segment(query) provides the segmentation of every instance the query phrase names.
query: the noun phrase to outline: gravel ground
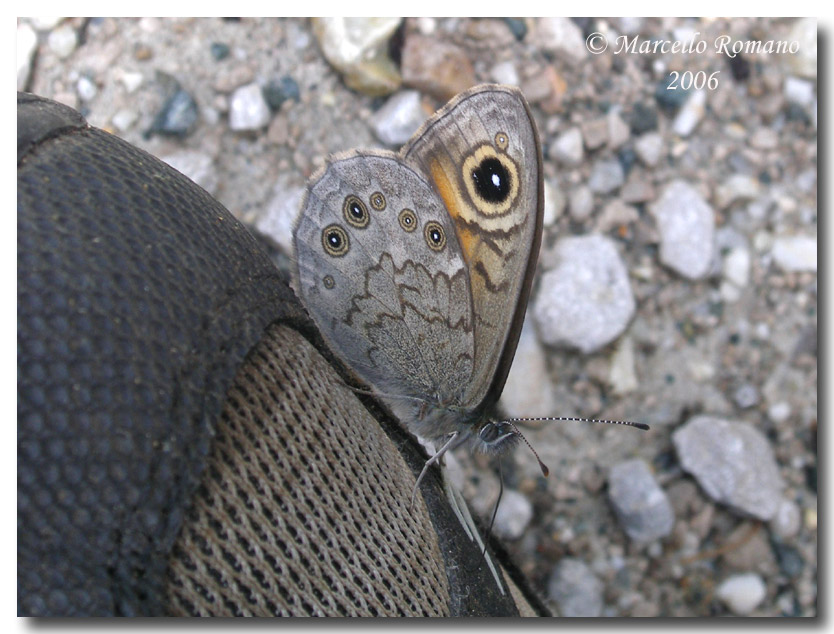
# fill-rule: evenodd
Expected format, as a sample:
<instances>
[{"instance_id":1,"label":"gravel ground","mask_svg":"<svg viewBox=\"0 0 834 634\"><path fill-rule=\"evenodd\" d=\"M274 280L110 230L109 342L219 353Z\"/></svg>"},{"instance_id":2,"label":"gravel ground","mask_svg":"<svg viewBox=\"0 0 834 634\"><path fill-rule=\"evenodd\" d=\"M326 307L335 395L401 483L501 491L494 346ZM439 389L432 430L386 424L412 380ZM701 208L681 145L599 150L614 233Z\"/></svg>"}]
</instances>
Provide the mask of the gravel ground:
<instances>
[{"instance_id":1,"label":"gravel ground","mask_svg":"<svg viewBox=\"0 0 834 634\"><path fill-rule=\"evenodd\" d=\"M528 320L502 404L513 415L578 416L648 422L651 432L567 421L525 426L525 434L552 471L542 479L532 455L522 446L503 461L505 491L495 529L554 612L564 615L655 616L755 615L812 616L817 615L817 101L815 21L780 19L417 19L378 22L350 32L367 43L366 64L353 62L338 24L296 19L19 19L18 87L77 107L93 125L109 130L177 167L215 195L231 211L274 243L279 263L287 263L290 225L306 180L328 154L355 147L395 147L453 93L480 82L520 84L532 106L543 143L546 184L545 235ZM488 518L498 492L497 469L483 456L459 454L448 465L478 515ZM633 48L617 50L622 35ZM592 54L605 37L608 50ZM798 52L780 51L795 41Z\"/></svg>"}]
</instances>

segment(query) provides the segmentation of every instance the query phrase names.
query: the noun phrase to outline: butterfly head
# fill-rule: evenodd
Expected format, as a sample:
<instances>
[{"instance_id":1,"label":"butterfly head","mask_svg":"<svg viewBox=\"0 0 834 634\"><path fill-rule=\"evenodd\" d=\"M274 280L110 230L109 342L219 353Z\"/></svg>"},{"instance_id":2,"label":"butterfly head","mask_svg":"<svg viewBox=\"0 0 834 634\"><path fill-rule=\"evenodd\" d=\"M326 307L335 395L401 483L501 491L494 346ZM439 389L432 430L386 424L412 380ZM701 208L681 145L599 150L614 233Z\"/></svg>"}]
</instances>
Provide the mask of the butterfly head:
<instances>
[{"instance_id":1,"label":"butterfly head","mask_svg":"<svg viewBox=\"0 0 834 634\"><path fill-rule=\"evenodd\" d=\"M536 452L512 421L503 421L487 420L477 431L475 448L484 453L493 454L501 454L514 446L521 440L528 446L536 458L544 476L548 476L549 470L540 459Z\"/></svg>"}]
</instances>

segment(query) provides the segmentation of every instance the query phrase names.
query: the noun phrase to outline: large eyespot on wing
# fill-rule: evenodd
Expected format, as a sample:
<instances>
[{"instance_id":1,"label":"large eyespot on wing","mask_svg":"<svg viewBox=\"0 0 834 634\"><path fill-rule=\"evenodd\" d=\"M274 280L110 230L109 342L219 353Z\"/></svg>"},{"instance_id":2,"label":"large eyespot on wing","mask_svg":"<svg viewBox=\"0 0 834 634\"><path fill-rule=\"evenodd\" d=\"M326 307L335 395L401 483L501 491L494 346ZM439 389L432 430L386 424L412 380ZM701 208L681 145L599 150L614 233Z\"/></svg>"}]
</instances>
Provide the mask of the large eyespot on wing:
<instances>
[{"instance_id":1,"label":"large eyespot on wing","mask_svg":"<svg viewBox=\"0 0 834 634\"><path fill-rule=\"evenodd\" d=\"M458 96L430 118L401 151L402 159L424 175L442 200L455 226L455 231L470 273L475 317L476 357L473 379L467 397L473 406L488 407L498 400L513 358L530 291L541 239L543 192L541 149L535 124L526 101L518 89L505 86L486 85L476 87Z\"/></svg>"}]
</instances>

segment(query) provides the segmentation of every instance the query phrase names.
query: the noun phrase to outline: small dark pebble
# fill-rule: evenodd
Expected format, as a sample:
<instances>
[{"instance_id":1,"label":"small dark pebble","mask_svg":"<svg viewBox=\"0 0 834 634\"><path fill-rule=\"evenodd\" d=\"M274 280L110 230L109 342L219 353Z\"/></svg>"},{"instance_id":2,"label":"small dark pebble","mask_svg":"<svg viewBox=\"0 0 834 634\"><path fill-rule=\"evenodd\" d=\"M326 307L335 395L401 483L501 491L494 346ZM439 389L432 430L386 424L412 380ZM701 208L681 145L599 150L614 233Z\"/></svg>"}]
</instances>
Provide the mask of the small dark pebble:
<instances>
[{"instance_id":1,"label":"small dark pebble","mask_svg":"<svg viewBox=\"0 0 834 634\"><path fill-rule=\"evenodd\" d=\"M588 36L596 29L595 22L595 18L583 17L576 17L571 19L582 31L584 36Z\"/></svg>"},{"instance_id":2,"label":"small dark pebble","mask_svg":"<svg viewBox=\"0 0 834 634\"><path fill-rule=\"evenodd\" d=\"M504 22L507 24L517 41L522 41L527 33L527 26L524 20L519 18L503 18Z\"/></svg>"},{"instance_id":3,"label":"small dark pebble","mask_svg":"<svg viewBox=\"0 0 834 634\"><path fill-rule=\"evenodd\" d=\"M798 104L792 102L787 105L785 113L788 121L800 122L804 124L810 124L810 118L804 108Z\"/></svg>"},{"instance_id":4,"label":"small dark pebble","mask_svg":"<svg viewBox=\"0 0 834 634\"><path fill-rule=\"evenodd\" d=\"M629 117L629 125L633 134L637 135L657 129L657 110L641 102L637 102L634 106Z\"/></svg>"},{"instance_id":5,"label":"small dark pebble","mask_svg":"<svg viewBox=\"0 0 834 634\"><path fill-rule=\"evenodd\" d=\"M157 115L150 129L145 134L146 139L155 134L160 134L166 136L184 137L191 133L196 124L198 117L198 107L192 96L183 89L178 89L164 104Z\"/></svg>"},{"instance_id":6,"label":"small dark pebble","mask_svg":"<svg viewBox=\"0 0 834 634\"><path fill-rule=\"evenodd\" d=\"M782 573L791 578L795 578L800 575L804 567L804 562L798 550L792 546L780 543L773 543L773 547Z\"/></svg>"},{"instance_id":7,"label":"small dark pebble","mask_svg":"<svg viewBox=\"0 0 834 634\"><path fill-rule=\"evenodd\" d=\"M810 465L805 467L805 478L807 486L816 494L817 492L817 469L816 465Z\"/></svg>"},{"instance_id":8,"label":"small dark pebble","mask_svg":"<svg viewBox=\"0 0 834 634\"><path fill-rule=\"evenodd\" d=\"M750 69L750 63L740 54L734 57L728 58L728 61L733 78L738 82L746 81L749 77L751 72Z\"/></svg>"},{"instance_id":9,"label":"small dark pebble","mask_svg":"<svg viewBox=\"0 0 834 634\"><path fill-rule=\"evenodd\" d=\"M290 76L285 76L277 80L271 80L263 87L262 91L264 98L269 106L273 111L278 109L285 101L290 100L299 101L300 97L299 87L296 81Z\"/></svg>"},{"instance_id":10,"label":"small dark pebble","mask_svg":"<svg viewBox=\"0 0 834 634\"><path fill-rule=\"evenodd\" d=\"M658 83L655 90L655 98L660 107L669 113L676 111L688 98L690 91L681 89L679 76L670 74ZM675 88L670 89L671 85Z\"/></svg>"},{"instance_id":11,"label":"small dark pebble","mask_svg":"<svg viewBox=\"0 0 834 634\"><path fill-rule=\"evenodd\" d=\"M210 51L215 60L219 61L224 59L228 57L230 53L230 48L227 44L219 42L211 43Z\"/></svg>"},{"instance_id":12,"label":"small dark pebble","mask_svg":"<svg viewBox=\"0 0 834 634\"><path fill-rule=\"evenodd\" d=\"M618 159L626 175L630 172L637 160L637 154L632 148L626 147L618 152Z\"/></svg>"}]
</instances>

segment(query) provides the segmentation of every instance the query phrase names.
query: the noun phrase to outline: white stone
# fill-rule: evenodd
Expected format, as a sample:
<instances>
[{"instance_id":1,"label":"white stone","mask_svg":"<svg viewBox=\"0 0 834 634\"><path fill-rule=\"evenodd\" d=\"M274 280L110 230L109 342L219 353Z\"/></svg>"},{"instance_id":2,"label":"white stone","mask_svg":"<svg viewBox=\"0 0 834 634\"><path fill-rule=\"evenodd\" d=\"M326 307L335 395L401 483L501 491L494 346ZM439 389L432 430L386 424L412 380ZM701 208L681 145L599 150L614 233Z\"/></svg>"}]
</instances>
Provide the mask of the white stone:
<instances>
[{"instance_id":1,"label":"white stone","mask_svg":"<svg viewBox=\"0 0 834 634\"><path fill-rule=\"evenodd\" d=\"M94 81L85 75L82 75L78 80L76 84L76 90L79 97L82 101L90 101L97 95L98 89Z\"/></svg>"},{"instance_id":2,"label":"white stone","mask_svg":"<svg viewBox=\"0 0 834 634\"><path fill-rule=\"evenodd\" d=\"M230 105L229 123L232 130L257 130L266 126L271 118L271 112L259 85L254 83L237 88L233 93Z\"/></svg>"},{"instance_id":3,"label":"white stone","mask_svg":"<svg viewBox=\"0 0 834 634\"><path fill-rule=\"evenodd\" d=\"M714 243L715 223L713 210L694 187L683 181L677 180L667 185L658 200L649 207L656 219L660 235L660 258L662 263L684 277L691 279L700 279L709 272L714 252Z\"/></svg>"},{"instance_id":4,"label":"white stone","mask_svg":"<svg viewBox=\"0 0 834 634\"><path fill-rule=\"evenodd\" d=\"M681 108L675 118L672 127L673 131L678 135L682 137L688 137L695 129L700 122L704 115L706 110L707 94L706 90L701 89L693 92Z\"/></svg>"},{"instance_id":5,"label":"white stone","mask_svg":"<svg viewBox=\"0 0 834 634\"><path fill-rule=\"evenodd\" d=\"M566 204L565 196L560 189L552 185L549 181L544 180L544 201L542 222L544 226L551 226L563 212Z\"/></svg>"},{"instance_id":6,"label":"white stone","mask_svg":"<svg viewBox=\"0 0 834 634\"><path fill-rule=\"evenodd\" d=\"M547 17L537 19L530 40L546 51L551 52L565 61L572 64L577 64L589 56L585 44L585 39L579 26L569 18L563 17Z\"/></svg>"},{"instance_id":7,"label":"white stone","mask_svg":"<svg viewBox=\"0 0 834 634\"><path fill-rule=\"evenodd\" d=\"M803 107L807 107L811 105L815 98L815 87L813 82L806 80L790 76L785 79L784 90L784 94L787 100Z\"/></svg>"},{"instance_id":8,"label":"white stone","mask_svg":"<svg viewBox=\"0 0 834 634\"><path fill-rule=\"evenodd\" d=\"M623 395L635 391L639 385L636 373L633 340L628 336L622 337L611 358L608 380L613 392L618 395Z\"/></svg>"},{"instance_id":9,"label":"white stone","mask_svg":"<svg viewBox=\"0 0 834 634\"><path fill-rule=\"evenodd\" d=\"M490 74L493 81L499 84L519 86L520 80L518 72L514 62L509 60L496 64L491 70Z\"/></svg>"},{"instance_id":10,"label":"white stone","mask_svg":"<svg viewBox=\"0 0 834 634\"><path fill-rule=\"evenodd\" d=\"M797 535L801 527L801 513L798 505L794 502L787 499L783 499L779 506L775 516L772 519L769 524L772 531L778 536L784 539L789 539Z\"/></svg>"},{"instance_id":11,"label":"white stone","mask_svg":"<svg viewBox=\"0 0 834 634\"><path fill-rule=\"evenodd\" d=\"M115 113L112 118L111 121L114 127L118 130L123 133L130 129L137 119L138 115L135 111L127 108L122 108Z\"/></svg>"},{"instance_id":12,"label":"white stone","mask_svg":"<svg viewBox=\"0 0 834 634\"><path fill-rule=\"evenodd\" d=\"M551 145L548 153L550 158L568 166L574 166L581 163L584 153L583 141L581 132L578 127L572 127L557 137Z\"/></svg>"},{"instance_id":13,"label":"white stone","mask_svg":"<svg viewBox=\"0 0 834 634\"><path fill-rule=\"evenodd\" d=\"M817 78L817 47L818 33L817 18L805 17L796 21L785 39L788 42L797 42L798 50L796 54L779 56L789 69L802 76L812 79Z\"/></svg>"},{"instance_id":14,"label":"white stone","mask_svg":"<svg viewBox=\"0 0 834 634\"><path fill-rule=\"evenodd\" d=\"M51 30L57 26L65 17L45 16L31 17L29 20L34 28L43 31Z\"/></svg>"},{"instance_id":15,"label":"white stone","mask_svg":"<svg viewBox=\"0 0 834 634\"><path fill-rule=\"evenodd\" d=\"M47 41L49 47L58 57L63 59L68 57L75 49L77 45L77 35L74 29L69 25L63 25L50 32Z\"/></svg>"},{"instance_id":16,"label":"white stone","mask_svg":"<svg viewBox=\"0 0 834 634\"><path fill-rule=\"evenodd\" d=\"M510 489L505 489L502 496L496 513L494 527L495 533L500 537L507 540L517 540L524 534L533 516L533 506L529 499L523 494L516 490Z\"/></svg>"},{"instance_id":17,"label":"white stone","mask_svg":"<svg viewBox=\"0 0 834 634\"><path fill-rule=\"evenodd\" d=\"M766 588L765 584L759 575L752 573L745 573L727 578L716 588L716 595L735 615L748 615L759 605L766 595Z\"/></svg>"},{"instance_id":18,"label":"white stone","mask_svg":"<svg viewBox=\"0 0 834 634\"><path fill-rule=\"evenodd\" d=\"M144 75L140 72L134 72L126 71L121 74L120 79L126 90L129 94L135 92L142 84L144 80Z\"/></svg>"},{"instance_id":19,"label":"white stone","mask_svg":"<svg viewBox=\"0 0 834 634\"><path fill-rule=\"evenodd\" d=\"M774 423L782 423L788 420L791 414L791 405L785 401L780 401L773 404L768 408L768 416Z\"/></svg>"},{"instance_id":20,"label":"white stone","mask_svg":"<svg viewBox=\"0 0 834 634\"><path fill-rule=\"evenodd\" d=\"M743 288L747 286L749 279L751 264L751 257L748 249L741 247L736 247L730 249L723 259L723 274L726 279L738 287Z\"/></svg>"},{"instance_id":21,"label":"white stone","mask_svg":"<svg viewBox=\"0 0 834 634\"><path fill-rule=\"evenodd\" d=\"M803 236L784 236L775 238L771 252L775 262L783 271L790 272L806 271L817 272L817 240L811 237Z\"/></svg>"},{"instance_id":22,"label":"white stone","mask_svg":"<svg viewBox=\"0 0 834 634\"><path fill-rule=\"evenodd\" d=\"M611 148L617 148L624 144L630 138L631 132L629 127L616 111L613 110L607 114L608 134L608 146Z\"/></svg>"},{"instance_id":23,"label":"white stone","mask_svg":"<svg viewBox=\"0 0 834 634\"><path fill-rule=\"evenodd\" d=\"M663 148L663 139L661 135L655 132L650 132L640 136L635 143L635 151L639 159L646 165L650 167L656 166L660 160Z\"/></svg>"},{"instance_id":24,"label":"white stone","mask_svg":"<svg viewBox=\"0 0 834 634\"><path fill-rule=\"evenodd\" d=\"M306 190L304 186L294 183L288 177L280 178L273 189L273 197L267 206L266 213L256 221L256 227L259 231L272 239L282 250L285 254L289 255L293 254L292 231L295 220L299 213L302 200Z\"/></svg>"},{"instance_id":25,"label":"white stone","mask_svg":"<svg viewBox=\"0 0 834 634\"><path fill-rule=\"evenodd\" d=\"M761 187L759 181L753 177L745 174L733 174L719 185L716 189L714 200L715 204L718 209L725 209L738 200L748 200L755 199L761 193Z\"/></svg>"},{"instance_id":26,"label":"white stone","mask_svg":"<svg viewBox=\"0 0 834 634\"><path fill-rule=\"evenodd\" d=\"M26 85L31 67L31 62L34 54L37 48L37 35L34 29L24 22L17 27L16 38L17 85L17 90L22 90Z\"/></svg>"},{"instance_id":27,"label":"white stone","mask_svg":"<svg viewBox=\"0 0 834 634\"><path fill-rule=\"evenodd\" d=\"M545 352L537 338L532 317L528 316L525 320L519 339L515 355L500 400L501 409L510 417L524 418L553 416L557 409L551 380L548 372Z\"/></svg>"},{"instance_id":28,"label":"white stone","mask_svg":"<svg viewBox=\"0 0 834 634\"><path fill-rule=\"evenodd\" d=\"M184 149L162 157L166 163L186 176L210 193L214 193L218 185L218 177L213 158L204 152L188 149Z\"/></svg>"},{"instance_id":29,"label":"white stone","mask_svg":"<svg viewBox=\"0 0 834 634\"><path fill-rule=\"evenodd\" d=\"M322 53L329 63L341 72L348 87L372 95L384 95L392 93L400 86L402 79L398 69L388 56L388 47L390 38L399 27L402 19L395 17L316 17L311 20L314 33Z\"/></svg>"}]
</instances>

